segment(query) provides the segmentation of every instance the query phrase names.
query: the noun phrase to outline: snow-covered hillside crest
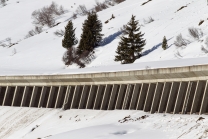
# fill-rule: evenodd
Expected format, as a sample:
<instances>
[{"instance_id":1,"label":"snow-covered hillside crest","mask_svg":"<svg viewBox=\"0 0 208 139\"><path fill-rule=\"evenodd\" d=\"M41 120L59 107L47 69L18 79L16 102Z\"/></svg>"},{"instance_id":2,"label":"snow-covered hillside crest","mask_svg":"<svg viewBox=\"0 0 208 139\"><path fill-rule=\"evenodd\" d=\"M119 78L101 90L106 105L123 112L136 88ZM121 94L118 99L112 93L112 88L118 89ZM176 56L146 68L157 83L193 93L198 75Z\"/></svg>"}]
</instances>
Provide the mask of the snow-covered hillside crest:
<instances>
[{"instance_id":1,"label":"snow-covered hillside crest","mask_svg":"<svg viewBox=\"0 0 208 139\"><path fill-rule=\"evenodd\" d=\"M95 49L95 58L86 68L94 67L90 70L96 70L96 67L104 66L121 65L120 62L116 62L114 61L116 49L120 40L119 35L120 37L119 29L129 21L133 13L142 26L141 31L145 34L146 44L143 51L144 56L137 60L131 65L140 65L140 62L160 61L178 59L182 59L203 57L207 57L208 48L206 39L208 34L207 27L208 24L207 17L208 8L205 0L182 0L184 1L163 0L151 1L143 5L147 1L143 0L128 0L97 13L103 24L103 31L105 43L101 46ZM85 1L81 0L49 0L44 1L38 0L19 0L21 1L9 0L6 6L0 8L0 41L8 43L10 42L16 44L10 47L0 47L0 67L1 75L30 74L47 74L70 73L71 69L75 69L79 68L75 65L66 67L62 61L62 57L65 51L61 42L64 37L58 37L53 33L58 30L63 30L67 23L69 21L79 5L85 5L88 10L95 6L95 0L89 0ZM61 24L51 28L47 28L41 33L30 38L24 39L30 29L34 29L33 20L31 17L32 12L45 6L50 5L53 1L60 5L62 5L68 12L56 18L56 22ZM78 18L72 20L75 28L76 28L76 36L79 40L82 32L82 24L86 18L86 16L78 16ZM203 36L198 41L191 38L188 32L188 29L193 27L203 30ZM179 34L189 41L189 45L178 48L173 44ZM167 38L169 48L166 50L162 50L161 43L164 36ZM111 20L106 25L105 23L113 14L116 19ZM150 16L155 20L150 23L146 23ZM204 20L204 22L199 26L200 21ZM145 65L151 67L150 63ZM98 0L101 2L104 0ZM193 61L191 59L187 61Z\"/></svg>"}]
</instances>

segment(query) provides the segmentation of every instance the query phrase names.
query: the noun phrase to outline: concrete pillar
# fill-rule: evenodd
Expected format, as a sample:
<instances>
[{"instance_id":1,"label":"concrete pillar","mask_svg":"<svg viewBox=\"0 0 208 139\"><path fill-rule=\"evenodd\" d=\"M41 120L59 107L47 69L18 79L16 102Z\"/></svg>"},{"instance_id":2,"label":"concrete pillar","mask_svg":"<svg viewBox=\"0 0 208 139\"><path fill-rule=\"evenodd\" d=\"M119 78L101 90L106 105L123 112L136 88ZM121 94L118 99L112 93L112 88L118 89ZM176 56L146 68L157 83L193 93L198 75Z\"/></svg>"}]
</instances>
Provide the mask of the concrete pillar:
<instances>
[{"instance_id":1,"label":"concrete pillar","mask_svg":"<svg viewBox=\"0 0 208 139\"><path fill-rule=\"evenodd\" d=\"M185 114L186 112L188 101L189 96L191 91L192 84L193 83L189 81L188 84L188 86L185 94L185 98L183 103L182 114Z\"/></svg>"},{"instance_id":2,"label":"concrete pillar","mask_svg":"<svg viewBox=\"0 0 208 139\"><path fill-rule=\"evenodd\" d=\"M202 100L202 98L204 91L206 83L206 81L198 81L194 97L191 110L191 114L201 111L200 110Z\"/></svg>"},{"instance_id":3,"label":"concrete pillar","mask_svg":"<svg viewBox=\"0 0 208 139\"><path fill-rule=\"evenodd\" d=\"M151 85L144 83L142 87L142 89L140 93L137 107L137 110L143 110L145 101L147 95L148 89L149 91L149 86Z\"/></svg>"},{"instance_id":4,"label":"concrete pillar","mask_svg":"<svg viewBox=\"0 0 208 139\"><path fill-rule=\"evenodd\" d=\"M127 84L127 86L124 96L123 104L122 105L122 109L125 109L126 105L126 102L128 99L130 88L131 85L129 84Z\"/></svg>"},{"instance_id":5,"label":"concrete pillar","mask_svg":"<svg viewBox=\"0 0 208 139\"><path fill-rule=\"evenodd\" d=\"M179 89L178 95L177 96L175 105L173 114L179 114L177 113L182 112L183 102L185 99L185 95L187 91L188 86L188 82L181 82Z\"/></svg>"},{"instance_id":6,"label":"concrete pillar","mask_svg":"<svg viewBox=\"0 0 208 139\"><path fill-rule=\"evenodd\" d=\"M49 96L47 103L47 107L46 105L47 108L51 108L52 102L54 95L55 91L55 87L53 86L51 86Z\"/></svg>"},{"instance_id":7,"label":"concrete pillar","mask_svg":"<svg viewBox=\"0 0 208 139\"><path fill-rule=\"evenodd\" d=\"M67 109L69 96L70 94L71 86L67 86L66 93L65 92L64 102L62 108L62 109L66 110Z\"/></svg>"},{"instance_id":8,"label":"concrete pillar","mask_svg":"<svg viewBox=\"0 0 208 139\"><path fill-rule=\"evenodd\" d=\"M44 102L47 88L46 86L43 86L41 92L40 100L39 101L38 108L42 107L43 106L43 102Z\"/></svg>"},{"instance_id":9,"label":"concrete pillar","mask_svg":"<svg viewBox=\"0 0 208 139\"><path fill-rule=\"evenodd\" d=\"M112 90L112 85L107 85L105 89L104 95L102 100L101 109L102 110L107 110L108 108L110 98Z\"/></svg>"},{"instance_id":10,"label":"concrete pillar","mask_svg":"<svg viewBox=\"0 0 208 139\"><path fill-rule=\"evenodd\" d=\"M119 85L115 84L114 84L112 89L112 93L111 94L109 103L108 110L114 110L115 108L117 97L118 97Z\"/></svg>"},{"instance_id":11,"label":"concrete pillar","mask_svg":"<svg viewBox=\"0 0 208 139\"><path fill-rule=\"evenodd\" d=\"M145 100L144 109L145 112L149 112L151 108L153 102L154 92L155 94L156 84L155 83L151 83L149 89L148 87L147 95Z\"/></svg>"},{"instance_id":12,"label":"concrete pillar","mask_svg":"<svg viewBox=\"0 0 208 139\"><path fill-rule=\"evenodd\" d=\"M128 88L126 92L126 95L125 100L123 105L123 109L127 109L125 110L130 109L130 105L133 94L133 92L135 85L134 84L130 84L129 83Z\"/></svg>"},{"instance_id":13,"label":"concrete pillar","mask_svg":"<svg viewBox=\"0 0 208 139\"><path fill-rule=\"evenodd\" d=\"M87 107L85 108L89 109L93 109L96 95L97 93L98 86L94 85L92 85L88 99L87 103Z\"/></svg>"},{"instance_id":14,"label":"concrete pillar","mask_svg":"<svg viewBox=\"0 0 208 139\"><path fill-rule=\"evenodd\" d=\"M134 88L132 97L130 105L130 110L136 110L138 100L140 91L141 91L141 88L142 84L135 84L135 87Z\"/></svg>"},{"instance_id":15,"label":"concrete pillar","mask_svg":"<svg viewBox=\"0 0 208 139\"><path fill-rule=\"evenodd\" d=\"M6 106L7 101L8 101L11 89L10 85L9 87L8 85L6 88L5 96L4 97L3 106Z\"/></svg>"},{"instance_id":16,"label":"concrete pillar","mask_svg":"<svg viewBox=\"0 0 208 139\"><path fill-rule=\"evenodd\" d=\"M60 108L61 106L61 101L65 101L60 99L64 98L62 97L64 93L63 94L64 88L64 86L59 86L58 92L55 105L55 108Z\"/></svg>"},{"instance_id":17,"label":"concrete pillar","mask_svg":"<svg viewBox=\"0 0 208 139\"><path fill-rule=\"evenodd\" d=\"M81 97L83 86L77 85L79 86L76 86L74 95L73 96L72 102L71 109L78 109L80 100L81 100Z\"/></svg>"},{"instance_id":18,"label":"concrete pillar","mask_svg":"<svg viewBox=\"0 0 208 139\"><path fill-rule=\"evenodd\" d=\"M79 105L79 109L85 109L87 104L87 101L89 94L91 86L87 85L85 85L83 89L81 100Z\"/></svg>"},{"instance_id":19,"label":"concrete pillar","mask_svg":"<svg viewBox=\"0 0 208 139\"><path fill-rule=\"evenodd\" d=\"M116 101L116 109L122 109L123 101L125 96L125 92L127 87L125 84L121 84L119 90L118 97Z\"/></svg>"},{"instance_id":20,"label":"concrete pillar","mask_svg":"<svg viewBox=\"0 0 208 139\"><path fill-rule=\"evenodd\" d=\"M106 86L104 85L99 85L98 87L98 91L96 95L95 102L93 108L94 109L100 110L101 109L102 101L104 95L105 89Z\"/></svg>"},{"instance_id":21,"label":"concrete pillar","mask_svg":"<svg viewBox=\"0 0 208 139\"><path fill-rule=\"evenodd\" d=\"M4 97L5 97L6 87L2 87L4 86L0 87L0 105L3 105Z\"/></svg>"},{"instance_id":22,"label":"concrete pillar","mask_svg":"<svg viewBox=\"0 0 208 139\"><path fill-rule=\"evenodd\" d=\"M173 82L173 84L171 88L170 94L168 100L168 101L166 109L166 113L170 113L174 111L174 107L175 105L176 99L179 89L179 87L181 83L179 82Z\"/></svg>"},{"instance_id":23,"label":"concrete pillar","mask_svg":"<svg viewBox=\"0 0 208 139\"><path fill-rule=\"evenodd\" d=\"M28 95L29 87L27 86L24 87L23 97L21 103L21 107L24 107L26 103L27 95Z\"/></svg>"},{"instance_id":24,"label":"concrete pillar","mask_svg":"<svg viewBox=\"0 0 208 139\"><path fill-rule=\"evenodd\" d=\"M185 100L185 107L183 113L190 113L191 112L192 102L193 104L194 95L196 90L197 82L196 81L192 81L191 83L191 87L189 93L188 91L187 98Z\"/></svg>"},{"instance_id":25,"label":"concrete pillar","mask_svg":"<svg viewBox=\"0 0 208 139\"><path fill-rule=\"evenodd\" d=\"M153 98L153 100L151 108L150 113L155 113L158 109L160 100L164 86L164 83L159 83L161 82L157 83L155 91Z\"/></svg>"},{"instance_id":26,"label":"concrete pillar","mask_svg":"<svg viewBox=\"0 0 208 139\"><path fill-rule=\"evenodd\" d=\"M165 82L165 83L162 94L161 99L159 104L158 113L162 113L166 111L165 110L167 105L168 98L172 84L171 82Z\"/></svg>"},{"instance_id":27,"label":"concrete pillar","mask_svg":"<svg viewBox=\"0 0 208 139\"><path fill-rule=\"evenodd\" d=\"M35 101L37 94L38 88L39 87L35 86L34 85L33 90L31 98L29 107L34 107Z\"/></svg>"},{"instance_id":28,"label":"concrete pillar","mask_svg":"<svg viewBox=\"0 0 208 139\"><path fill-rule=\"evenodd\" d=\"M20 87L18 86L16 86L15 89L13 100L12 102L12 106L16 106L17 104L18 99L19 95Z\"/></svg>"},{"instance_id":29,"label":"concrete pillar","mask_svg":"<svg viewBox=\"0 0 208 139\"><path fill-rule=\"evenodd\" d=\"M208 81L206 81L205 90L204 90L202 102L200 112L199 114L203 114L206 113L208 103L207 99L208 101Z\"/></svg>"}]
</instances>

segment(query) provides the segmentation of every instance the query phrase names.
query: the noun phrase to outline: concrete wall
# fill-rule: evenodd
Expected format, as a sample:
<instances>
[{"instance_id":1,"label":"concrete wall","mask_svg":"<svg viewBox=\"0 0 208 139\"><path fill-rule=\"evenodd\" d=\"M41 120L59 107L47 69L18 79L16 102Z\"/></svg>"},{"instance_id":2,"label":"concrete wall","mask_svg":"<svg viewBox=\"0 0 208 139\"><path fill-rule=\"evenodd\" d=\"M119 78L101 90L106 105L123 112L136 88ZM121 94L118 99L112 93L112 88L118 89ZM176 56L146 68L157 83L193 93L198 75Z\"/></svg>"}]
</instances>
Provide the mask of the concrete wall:
<instances>
[{"instance_id":1,"label":"concrete wall","mask_svg":"<svg viewBox=\"0 0 208 139\"><path fill-rule=\"evenodd\" d=\"M158 112L159 113L171 113L178 114L176 113L191 114L195 113L198 114L203 114L208 112L208 91L207 87L208 71L208 66L204 65L199 66L183 67L160 69L153 69L134 71L127 71L108 73L82 74L72 75L56 75L34 76L4 76L0 77L0 106L39 107L54 108L75 109L79 109L112 110L116 109L133 110L143 110L152 113Z\"/></svg>"}]
</instances>

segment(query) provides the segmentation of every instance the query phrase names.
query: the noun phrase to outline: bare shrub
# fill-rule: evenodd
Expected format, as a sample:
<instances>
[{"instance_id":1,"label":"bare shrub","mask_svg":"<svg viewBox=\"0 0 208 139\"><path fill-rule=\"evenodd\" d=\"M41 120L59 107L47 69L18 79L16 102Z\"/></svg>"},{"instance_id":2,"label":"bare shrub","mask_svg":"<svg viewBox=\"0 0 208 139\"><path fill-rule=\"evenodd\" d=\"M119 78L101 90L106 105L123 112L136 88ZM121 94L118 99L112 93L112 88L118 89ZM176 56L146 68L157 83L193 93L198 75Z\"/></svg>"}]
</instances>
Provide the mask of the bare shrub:
<instances>
[{"instance_id":1,"label":"bare shrub","mask_svg":"<svg viewBox=\"0 0 208 139\"><path fill-rule=\"evenodd\" d=\"M174 57L180 58L184 57L179 53L181 52L177 51L174 55L176 56Z\"/></svg>"},{"instance_id":2,"label":"bare shrub","mask_svg":"<svg viewBox=\"0 0 208 139\"><path fill-rule=\"evenodd\" d=\"M9 37L1 41L0 42L0 46L5 47L10 47L12 45L11 38Z\"/></svg>"},{"instance_id":3,"label":"bare shrub","mask_svg":"<svg viewBox=\"0 0 208 139\"><path fill-rule=\"evenodd\" d=\"M114 2L119 4L120 3L126 1L124 0L113 0Z\"/></svg>"},{"instance_id":4,"label":"bare shrub","mask_svg":"<svg viewBox=\"0 0 208 139\"><path fill-rule=\"evenodd\" d=\"M148 24L155 21L154 20L151 16L147 19L144 19L144 24Z\"/></svg>"},{"instance_id":5,"label":"bare shrub","mask_svg":"<svg viewBox=\"0 0 208 139\"><path fill-rule=\"evenodd\" d=\"M6 3L6 0L0 0L0 5L4 6L8 5Z\"/></svg>"},{"instance_id":6,"label":"bare shrub","mask_svg":"<svg viewBox=\"0 0 208 139\"><path fill-rule=\"evenodd\" d=\"M105 0L103 3L99 2L96 0L95 4L96 2L96 4L94 8L95 12L98 12L108 8L108 5L107 5Z\"/></svg>"},{"instance_id":7,"label":"bare shrub","mask_svg":"<svg viewBox=\"0 0 208 139\"><path fill-rule=\"evenodd\" d=\"M63 61L65 65L73 65L71 64L75 63L76 59L76 49L73 47L72 47L68 49L67 50L64 54L62 58L62 62Z\"/></svg>"},{"instance_id":8,"label":"bare shrub","mask_svg":"<svg viewBox=\"0 0 208 139\"><path fill-rule=\"evenodd\" d=\"M37 25L41 25L42 26L47 25L49 27L53 27L55 24L55 16L59 16L64 13L65 13L65 11L62 6L58 7L58 6L55 2L51 2L53 3L49 6L46 6L38 10L33 11L32 16L33 20L34 19L33 23Z\"/></svg>"},{"instance_id":9,"label":"bare shrub","mask_svg":"<svg viewBox=\"0 0 208 139\"><path fill-rule=\"evenodd\" d=\"M36 25L35 29L30 30L26 36L25 37L26 40L28 38L34 36L41 33L42 31L43 33L42 27L37 27Z\"/></svg>"},{"instance_id":10,"label":"bare shrub","mask_svg":"<svg viewBox=\"0 0 208 139\"><path fill-rule=\"evenodd\" d=\"M180 33L177 37L176 35L176 40L174 41L174 45L178 47L187 46L187 44L191 43L187 40L183 38L181 34Z\"/></svg>"},{"instance_id":11,"label":"bare shrub","mask_svg":"<svg viewBox=\"0 0 208 139\"><path fill-rule=\"evenodd\" d=\"M53 33L57 36L60 37L64 36L65 32L66 31L61 30L57 30Z\"/></svg>"},{"instance_id":12,"label":"bare shrub","mask_svg":"<svg viewBox=\"0 0 208 139\"><path fill-rule=\"evenodd\" d=\"M205 53L208 53L208 50L203 46L201 46L201 50Z\"/></svg>"},{"instance_id":13,"label":"bare shrub","mask_svg":"<svg viewBox=\"0 0 208 139\"><path fill-rule=\"evenodd\" d=\"M77 13L73 13L72 18L75 19L77 18Z\"/></svg>"},{"instance_id":14,"label":"bare shrub","mask_svg":"<svg viewBox=\"0 0 208 139\"><path fill-rule=\"evenodd\" d=\"M118 30L121 32L123 33L121 34L127 35L128 33L126 30L126 25L124 25Z\"/></svg>"},{"instance_id":15,"label":"bare shrub","mask_svg":"<svg viewBox=\"0 0 208 139\"><path fill-rule=\"evenodd\" d=\"M205 40L205 44L208 48L208 37L207 36Z\"/></svg>"},{"instance_id":16,"label":"bare shrub","mask_svg":"<svg viewBox=\"0 0 208 139\"><path fill-rule=\"evenodd\" d=\"M193 39L198 40L202 37L203 37L203 33L200 29L194 28L189 28L188 30L189 34Z\"/></svg>"},{"instance_id":17,"label":"bare shrub","mask_svg":"<svg viewBox=\"0 0 208 139\"><path fill-rule=\"evenodd\" d=\"M79 5L77 9L76 8L76 13L83 16L88 14L88 11L85 5Z\"/></svg>"},{"instance_id":18,"label":"bare shrub","mask_svg":"<svg viewBox=\"0 0 208 139\"><path fill-rule=\"evenodd\" d=\"M85 64L87 64L91 63L91 61L95 58L94 53L94 51L89 51L85 50L79 57L79 61L80 61Z\"/></svg>"}]
</instances>

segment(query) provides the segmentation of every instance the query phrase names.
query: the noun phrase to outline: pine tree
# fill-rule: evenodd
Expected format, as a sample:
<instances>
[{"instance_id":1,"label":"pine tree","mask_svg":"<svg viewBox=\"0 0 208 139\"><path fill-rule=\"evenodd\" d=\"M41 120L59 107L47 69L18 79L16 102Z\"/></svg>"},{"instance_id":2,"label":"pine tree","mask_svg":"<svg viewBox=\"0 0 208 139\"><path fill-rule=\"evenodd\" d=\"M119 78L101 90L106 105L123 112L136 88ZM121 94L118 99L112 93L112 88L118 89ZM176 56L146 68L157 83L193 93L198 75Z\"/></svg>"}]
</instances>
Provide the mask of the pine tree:
<instances>
[{"instance_id":1,"label":"pine tree","mask_svg":"<svg viewBox=\"0 0 208 139\"><path fill-rule=\"evenodd\" d=\"M133 63L136 59L140 58L141 54L141 52L146 44L146 40L145 40L142 38L144 34L143 35L140 31L140 27L138 27L139 22L136 19L135 21L135 16L132 15L131 19L125 27L125 31L128 36L127 37L123 36L121 37L121 41L120 41L116 51L117 55L115 57L115 61L121 61L122 64Z\"/></svg>"},{"instance_id":2,"label":"pine tree","mask_svg":"<svg viewBox=\"0 0 208 139\"><path fill-rule=\"evenodd\" d=\"M68 49L77 44L78 42L78 41L75 36L75 28L74 30L72 21L69 21L66 27L65 28L65 32L64 39L62 41L62 46L67 49Z\"/></svg>"},{"instance_id":3,"label":"pine tree","mask_svg":"<svg viewBox=\"0 0 208 139\"><path fill-rule=\"evenodd\" d=\"M97 47L102 40L102 38L103 34L101 34L102 28L102 24L100 20L98 20L98 17L96 13L92 12L91 11L88 15L87 19L84 21L82 31L83 29L83 33L82 33L80 42L78 47L77 54L81 55L84 51L88 51L92 52L95 47Z\"/></svg>"},{"instance_id":4,"label":"pine tree","mask_svg":"<svg viewBox=\"0 0 208 139\"><path fill-rule=\"evenodd\" d=\"M166 50L168 46L166 37L164 36L162 44L162 48L165 50Z\"/></svg>"}]
</instances>

